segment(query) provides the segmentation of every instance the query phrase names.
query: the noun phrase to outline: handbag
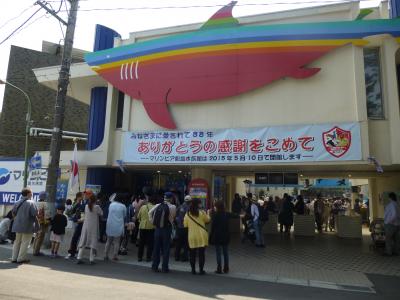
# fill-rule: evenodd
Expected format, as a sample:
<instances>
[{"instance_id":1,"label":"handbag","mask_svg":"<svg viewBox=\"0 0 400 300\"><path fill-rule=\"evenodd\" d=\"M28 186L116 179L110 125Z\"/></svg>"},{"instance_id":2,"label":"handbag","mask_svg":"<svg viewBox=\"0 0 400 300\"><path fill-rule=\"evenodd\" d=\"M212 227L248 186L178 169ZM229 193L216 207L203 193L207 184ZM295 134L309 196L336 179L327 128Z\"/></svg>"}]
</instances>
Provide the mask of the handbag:
<instances>
[{"instance_id":1,"label":"handbag","mask_svg":"<svg viewBox=\"0 0 400 300\"><path fill-rule=\"evenodd\" d=\"M204 230L207 232L205 233L208 233L207 229L202 225L199 223L188 213L189 214L187 214L190 219L196 224Z\"/></svg>"}]
</instances>

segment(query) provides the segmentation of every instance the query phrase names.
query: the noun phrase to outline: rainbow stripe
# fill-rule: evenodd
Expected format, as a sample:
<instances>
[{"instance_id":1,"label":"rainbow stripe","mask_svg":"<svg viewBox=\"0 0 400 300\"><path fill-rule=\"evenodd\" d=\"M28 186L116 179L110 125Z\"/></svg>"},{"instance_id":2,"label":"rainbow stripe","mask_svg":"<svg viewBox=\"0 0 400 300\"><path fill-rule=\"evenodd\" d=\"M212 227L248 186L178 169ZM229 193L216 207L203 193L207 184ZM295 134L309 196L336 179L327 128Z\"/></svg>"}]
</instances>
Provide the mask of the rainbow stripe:
<instances>
[{"instance_id":1,"label":"rainbow stripe","mask_svg":"<svg viewBox=\"0 0 400 300\"><path fill-rule=\"evenodd\" d=\"M201 28L202 29L213 29L218 28L231 27L239 25L239 23L232 15L232 10L235 5L236 5L237 1L232 1L231 3L225 6L216 12Z\"/></svg>"},{"instance_id":2,"label":"rainbow stripe","mask_svg":"<svg viewBox=\"0 0 400 300\"><path fill-rule=\"evenodd\" d=\"M357 46L363 46L368 43L364 38L370 36L382 34L390 34L398 41L400 41L400 19L386 19L384 20L362 20L339 22L288 24L260 26L243 26L205 30L201 30L194 32L174 35L153 40L140 42L124 46L87 54L84 60L98 72L112 68L123 63L128 63L133 61L148 62L152 60L159 60L195 54L204 55L219 52L223 55L226 51L247 51L251 49L274 49L281 52L283 48L289 48L285 51L297 51L303 49L307 49L329 46L341 46L351 43Z\"/></svg>"}]
</instances>

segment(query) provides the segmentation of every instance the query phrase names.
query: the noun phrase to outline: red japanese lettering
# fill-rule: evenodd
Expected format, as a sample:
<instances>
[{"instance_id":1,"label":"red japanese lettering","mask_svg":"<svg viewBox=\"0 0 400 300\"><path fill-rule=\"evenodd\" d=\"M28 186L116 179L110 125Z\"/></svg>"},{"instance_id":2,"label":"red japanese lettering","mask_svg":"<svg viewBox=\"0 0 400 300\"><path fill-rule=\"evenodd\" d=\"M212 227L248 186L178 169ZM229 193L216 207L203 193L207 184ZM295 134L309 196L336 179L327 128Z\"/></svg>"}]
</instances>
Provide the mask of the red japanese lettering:
<instances>
[{"instance_id":1,"label":"red japanese lettering","mask_svg":"<svg viewBox=\"0 0 400 300\"><path fill-rule=\"evenodd\" d=\"M211 141L207 141L204 145L203 148L206 153L213 153L217 150L217 146L215 142Z\"/></svg>"},{"instance_id":2,"label":"red japanese lettering","mask_svg":"<svg viewBox=\"0 0 400 300\"><path fill-rule=\"evenodd\" d=\"M257 153L261 153L263 150L264 144L258 139L254 139L256 140L251 140L249 146L251 152Z\"/></svg>"},{"instance_id":3,"label":"red japanese lettering","mask_svg":"<svg viewBox=\"0 0 400 300\"><path fill-rule=\"evenodd\" d=\"M236 153L247 153L248 149L248 140L244 139L245 140L240 140L241 139L237 140L233 140L233 152Z\"/></svg>"},{"instance_id":4,"label":"red japanese lettering","mask_svg":"<svg viewBox=\"0 0 400 300\"><path fill-rule=\"evenodd\" d=\"M190 144L190 148L191 148L193 154L197 154L202 151L202 146L201 141L197 140L192 140Z\"/></svg>"},{"instance_id":5,"label":"red japanese lettering","mask_svg":"<svg viewBox=\"0 0 400 300\"><path fill-rule=\"evenodd\" d=\"M218 153L231 153L232 151L232 141L230 140L223 140L218 142Z\"/></svg>"},{"instance_id":6,"label":"red japanese lettering","mask_svg":"<svg viewBox=\"0 0 400 300\"><path fill-rule=\"evenodd\" d=\"M179 154L187 154L188 152L188 145L182 141L181 141L178 146L177 145L176 152Z\"/></svg>"},{"instance_id":7,"label":"red japanese lettering","mask_svg":"<svg viewBox=\"0 0 400 300\"><path fill-rule=\"evenodd\" d=\"M165 141L162 145L162 150L160 151L164 154L171 154L172 152L173 147L175 143L174 141Z\"/></svg>"},{"instance_id":8,"label":"red japanese lettering","mask_svg":"<svg viewBox=\"0 0 400 300\"><path fill-rule=\"evenodd\" d=\"M152 142L150 143L150 147L151 151L155 154L159 154L159 153L161 149L161 144L158 140L157 142Z\"/></svg>"},{"instance_id":9,"label":"red japanese lettering","mask_svg":"<svg viewBox=\"0 0 400 300\"><path fill-rule=\"evenodd\" d=\"M313 151L314 149L314 147L312 146L308 146L309 143L313 141L314 141L314 137L306 136L304 137L302 137L298 138L298 140L301 144L301 148L306 151Z\"/></svg>"},{"instance_id":10,"label":"red japanese lettering","mask_svg":"<svg viewBox=\"0 0 400 300\"><path fill-rule=\"evenodd\" d=\"M288 138L283 139L282 146L282 150L286 152L294 152L297 148L297 142L292 139L294 138L290 137L286 137Z\"/></svg>"},{"instance_id":11,"label":"red japanese lettering","mask_svg":"<svg viewBox=\"0 0 400 300\"><path fill-rule=\"evenodd\" d=\"M279 141L279 139L275 138L271 138L267 140L267 143L266 150L270 152L279 152L280 150L280 149L276 147L278 145Z\"/></svg>"},{"instance_id":12,"label":"red japanese lettering","mask_svg":"<svg viewBox=\"0 0 400 300\"><path fill-rule=\"evenodd\" d=\"M149 146L149 142L139 142L138 148L137 151L142 154L146 154L149 153L150 149Z\"/></svg>"}]
</instances>

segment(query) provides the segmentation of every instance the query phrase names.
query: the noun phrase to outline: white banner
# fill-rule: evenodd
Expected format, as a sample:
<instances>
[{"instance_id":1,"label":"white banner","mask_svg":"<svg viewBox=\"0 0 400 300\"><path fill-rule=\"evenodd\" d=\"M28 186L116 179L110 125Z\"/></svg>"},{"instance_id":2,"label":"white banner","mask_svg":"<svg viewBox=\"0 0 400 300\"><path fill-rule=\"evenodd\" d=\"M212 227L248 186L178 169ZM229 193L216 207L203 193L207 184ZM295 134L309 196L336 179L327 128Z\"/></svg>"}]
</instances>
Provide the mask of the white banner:
<instances>
[{"instance_id":1,"label":"white banner","mask_svg":"<svg viewBox=\"0 0 400 300\"><path fill-rule=\"evenodd\" d=\"M24 161L0 161L0 205L12 205L19 200L23 186ZM38 198L39 192L44 191L46 187L47 175L47 169L36 169L31 171L30 170L28 181L27 183L29 187L31 187L33 194L33 199L37 200Z\"/></svg>"},{"instance_id":2,"label":"white banner","mask_svg":"<svg viewBox=\"0 0 400 300\"><path fill-rule=\"evenodd\" d=\"M123 151L123 163L128 164L257 164L290 163L324 161L353 161L362 159L361 148L360 125L356 123L344 123L340 124L299 125L287 126L278 126L262 128L249 128L206 130L167 131L141 132L128 132L124 134Z\"/></svg>"}]
</instances>

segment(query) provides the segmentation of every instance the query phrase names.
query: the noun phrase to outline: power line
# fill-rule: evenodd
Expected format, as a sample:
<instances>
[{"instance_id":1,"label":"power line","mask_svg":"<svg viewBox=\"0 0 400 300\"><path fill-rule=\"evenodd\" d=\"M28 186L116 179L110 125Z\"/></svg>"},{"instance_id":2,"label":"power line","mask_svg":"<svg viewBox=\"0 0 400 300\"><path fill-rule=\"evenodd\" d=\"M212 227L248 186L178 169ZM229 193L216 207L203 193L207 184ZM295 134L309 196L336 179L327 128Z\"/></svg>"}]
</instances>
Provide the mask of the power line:
<instances>
[{"instance_id":1,"label":"power line","mask_svg":"<svg viewBox=\"0 0 400 300\"><path fill-rule=\"evenodd\" d=\"M28 23L16 32L14 35L15 36L21 32L25 29L27 28L38 21L39 20L46 16L46 13L44 13L44 14L31 21L32 22Z\"/></svg>"},{"instance_id":2,"label":"power line","mask_svg":"<svg viewBox=\"0 0 400 300\"><path fill-rule=\"evenodd\" d=\"M40 7L38 10L37 10L25 21L12 32L3 40L0 42L0 46L1 45L6 41L12 36L21 28L35 16L41 9Z\"/></svg>"},{"instance_id":3,"label":"power line","mask_svg":"<svg viewBox=\"0 0 400 300\"><path fill-rule=\"evenodd\" d=\"M222 7L226 6L226 2L225 4L201 5L176 6L156 6L152 7L148 6L138 7L126 7L104 8L80 8L79 11L81 12L104 11L115 11L124 10L128 11L137 10L151 10L174 9L179 9L202 8L207 8ZM236 7L255 6L261 6L284 5L288 5L311 4L329 4L350 3L353 1L331 0L321 0L315 1L309 0L311 1L303 1L281 2L259 3L244 3L240 4L240 3L236 4ZM360 2L369 2L372 0L360 0Z\"/></svg>"},{"instance_id":4,"label":"power line","mask_svg":"<svg viewBox=\"0 0 400 300\"><path fill-rule=\"evenodd\" d=\"M7 25L14 20L18 18L23 15L23 14L34 6L35 5L32 5L22 11L21 13L14 17L8 20L0 26L0 30L1 29Z\"/></svg>"}]
</instances>

